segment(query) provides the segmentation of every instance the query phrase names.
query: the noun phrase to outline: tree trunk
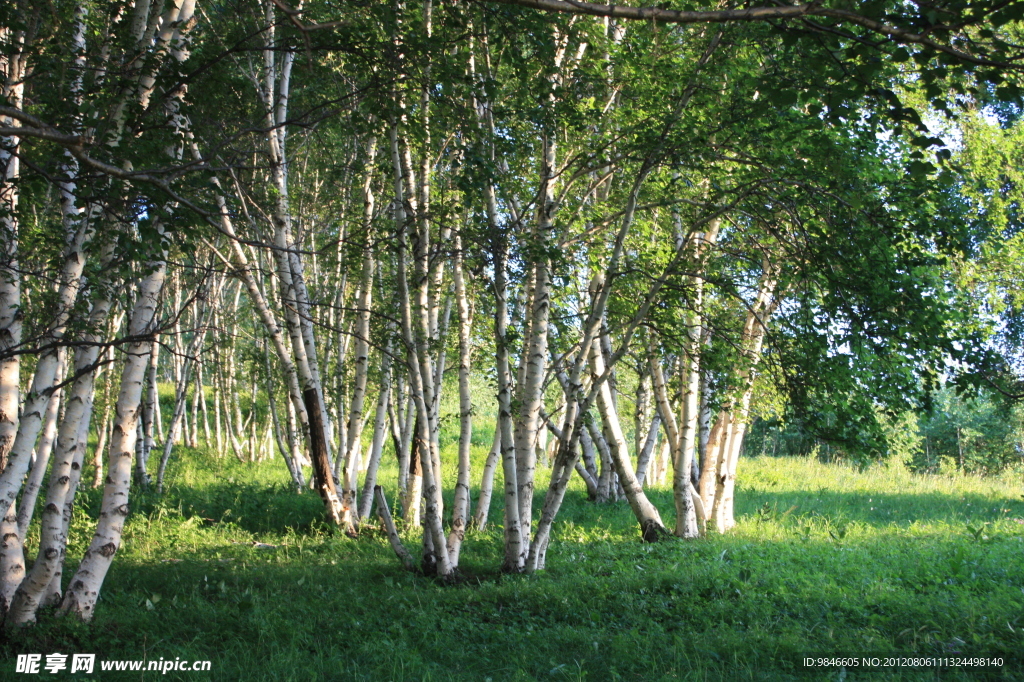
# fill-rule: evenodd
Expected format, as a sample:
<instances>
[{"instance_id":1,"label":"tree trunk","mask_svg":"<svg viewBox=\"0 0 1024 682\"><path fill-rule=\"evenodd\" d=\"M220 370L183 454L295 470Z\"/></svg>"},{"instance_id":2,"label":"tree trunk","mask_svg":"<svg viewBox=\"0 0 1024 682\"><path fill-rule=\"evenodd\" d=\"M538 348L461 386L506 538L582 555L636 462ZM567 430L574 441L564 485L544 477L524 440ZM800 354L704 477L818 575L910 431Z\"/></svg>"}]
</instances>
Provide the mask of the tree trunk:
<instances>
[{"instance_id":1,"label":"tree trunk","mask_svg":"<svg viewBox=\"0 0 1024 682\"><path fill-rule=\"evenodd\" d=\"M654 542L661 538L666 532L658 511L645 495L633 472L633 468L628 457L628 448L622 431L609 384L606 380L599 385L597 393L597 406L605 428L611 437L608 442L611 458L628 501L640 525L643 539L648 542ZM605 363L599 340L594 341L591 357L592 369L595 378L605 374Z\"/></svg>"},{"instance_id":2,"label":"tree trunk","mask_svg":"<svg viewBox=\"0 0 1024 682\"><path fill-rule=\"evenodd\" d=\"M373 437L358 510L358 517L361 522L367 520L370 516L372 509L374 491L377 486L376 481L386 433L387 410L390 401L391 385L391 359L392 345L389 338L382 353L381 381L375 413Z\"/></svg>"},{"instance_id":3,"label":"tree trunk","mask_svg":"<svg viewBox=\"0 0 1024 682\"><path fill-rule=\"evenodd\" d=\"M73 578L60 611L74 613L84 620L90 620L104 579L120 544L124 521L129 511L128 502L133 455L137 431L137 425L149 355L153 347L152 325L157 312L159 296L165 279L166 261L159 261L141 283L129 327L129 334L138 340L128 345L115 414L115 423L110 445L110 460L98 524L91 543Z\"/></svg>"},{"instance_id":4,"label":"tree trunk","mask_svg":"<svg viewBox=\"0 0 1024 682\"><path fill-rule=\"evenodd\" d=\"M18 516L18 529L21 537L25 538L30 522L34 515L37 499L49 462L57 432L58 416L61 404L62 390L57 387L65 380L67 349L62 347L59 352L60 358L55 380L55 388L46 411L41 436L36 448L35 459L22 493Z\"/></svg>"},{"instance_id":5,"label":"tree trunk","mask_svg":"<svg viewBox=\"0 0 1024 682\"><path fill-rule=\"evenodd\" d=\"M69 392L64 417L60 425L45 504L42 511L39 548L36 559L29 574L20 584L5 622L8 626L34 622L39 604L52 602L54 589L60 597L59 569L64 559L68 527L65 521L65 507L70 504L80 479L90 421L92 416L96 374L95 363L99 356L101 336L95 332L86 335L85 344L76 350L73 363L75 379ZM110 299L102 297L94 303L89 322L89 329L105 329L111 305ZM56 575L57 581L56 588L52 586Z\"/></svg>"},{"instance_id":6,"label":"tree trunk","mask_svg":"<svg viewBox=\"0 0 1024 682\"><path fill-rule=\"evenodd\" d=\"M200 309L196 315L196 329L189 345L184 351L184 360L177 372L176 396L172 418L167 436L164 440L162 456L159 465L157 479L157 493L163 493L165 473L174 444L174 437L184 417L187 406L187 391L191 378L193 366L193 359L197 356L206 336L206 319L210 306L206 299L211 288L218 288L216 284L212 287L205 282L206 296L201 295Z\"/></svg>"},{"instance_id":7,"label":"tree trunk","mask_svg":"<svg viewBox=\"0 0 1024 682\"><path fill-rule=\"evenodd\" d=\"M19 265L19 208L20 190L20 136L0 136L0 472L5 472L19 427L20 379L20 354L7 355L7 351L17 348L22 342L23 315L21 293L21 269ZM0 96L14 108L22 109L24 105L24 92L32 40L27 27L10 30L10 52L0 57ZM10 129L21 128L21 120L0 115L0 126ZM14 499L9 491L5 491L3 508ZM24 472L23 468L16 476L19 487ZM9 516L4 510L0 518Z\"/></svg>"},{"instance_id":8,"label":"tree trunk","mask_svg":"<svg viewBox=\"0 0 1024 682\"><path fill-rule=\"evenodd\" d=\"M473 519L473 525L476 529L481 531L486 528L490 509L490 505L493 492L494 476L501 453L501 431L499 426L496 422L491 448L488 453L482 472L479 496L477 504L477 510Z\"/></svg>"},{"instance_id":9,"label":"tree trunk","mask_svg":"<svg viewBox=\"0 0 1024 682\"><path fill-rule=\"evenodd\" d=\"M363 186L364 207L363 225L366 242L359 288L355 326L355 368L345 448L345 465L343 478L346 523L353 524L351 516L355 515L355 522L360 518L356 494L358 485L359 457L362 451L361 438L364 422L363 414L369 363L369 344L372 292L375 258L371 245L372 223L375 201L372 190L373 164L376 154L376 137L372 137L367 146L366 171Z\"/></svg>"},{"instance_id":10,"label":"tree trunk","mask_svg":"<svg viewBox=\"0 0 1024 682\"><path fill-rule=\"evenodd\" d=\"M142 418L142 439L141 448L136 449L136 459L135 482L140 489L146 490L150 480L150 476L147 471L149 456L155 444L154 438L155 432L155 421L159 418L158 407L157 369L159 357L159 342L157 336L152 344L145 377L146 387Z\"/></svg>"},{"instance_id":11,"label":"tree trunk","mask_svg":"<svg viewBox=\"0 0 1024 682\"><path fill-rule=\"evenodd\" d=\"M463 260L461 236L457 232L454 238L453 273L456 303L459 321L459 366L458 370L460 427L457 480L453 505L451 530L448 537L447 547L453 566L458 566L461 546L469 519L470 507L471 456L472 426L472 406L470 382L471 343L470 339L472 324L471 313L463 273Z\"/></svg>"}]
</instances>

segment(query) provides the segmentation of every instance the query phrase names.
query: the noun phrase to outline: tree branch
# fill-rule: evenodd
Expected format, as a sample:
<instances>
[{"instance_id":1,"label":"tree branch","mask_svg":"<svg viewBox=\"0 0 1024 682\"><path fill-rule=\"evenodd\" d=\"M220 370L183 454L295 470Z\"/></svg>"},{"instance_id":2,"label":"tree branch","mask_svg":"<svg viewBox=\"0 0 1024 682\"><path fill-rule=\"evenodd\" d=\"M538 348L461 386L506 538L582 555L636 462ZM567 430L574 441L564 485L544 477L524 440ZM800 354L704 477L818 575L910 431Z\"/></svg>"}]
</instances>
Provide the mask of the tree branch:
<instances>
[{"instance_id":1,"label":"tree branch","mask_svg":"<svg viewBox=\"0 0 1024 682\"><path fill-rule=\"evenodd\" d=\"M532 8L545 11L587 15L641 21L676 24L748 22L796 19L812 16L827 17L860 26L872 32L880 34L897 43L916 44L953 56L960 60L975 64L1020 70L1022 66L979 57L936 41L924 35L884 23L853 11L822 6L816 3L721 10L685 11L646 7L634 7L593 3L579 0L490 0L495 2Z\"/></svg>"}]
</instances>

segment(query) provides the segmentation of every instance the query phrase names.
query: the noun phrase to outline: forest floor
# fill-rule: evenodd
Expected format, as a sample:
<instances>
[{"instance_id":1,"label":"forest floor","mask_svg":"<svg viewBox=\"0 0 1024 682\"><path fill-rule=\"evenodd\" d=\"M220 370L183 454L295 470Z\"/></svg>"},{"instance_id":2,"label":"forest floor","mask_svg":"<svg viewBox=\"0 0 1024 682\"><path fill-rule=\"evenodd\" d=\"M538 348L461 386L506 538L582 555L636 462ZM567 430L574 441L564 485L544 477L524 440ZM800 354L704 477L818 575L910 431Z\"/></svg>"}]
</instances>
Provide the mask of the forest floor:
<instances>
[{"instance_id":1,"label":"forest floor","mask_svg":"<svg viewBox=\"0 0 1024 682\"><path fill-rule=\"evenodd\" d=\"M1021 477L919 476L880 464L864 470L807 459L742 459L737 494L738 527L726 536L643 545L627 503L594 505L575 482L558 520L545 571L533 576L500 575L501 529L469 533L462 554L463 582L448 586L402 570L383 536L371 531L354 540L326 528L316 494L290 492L280 459L254 466L196 451L178 450L166 496L136 495L122 546L104 586L93 623L85 625L45 615L37 625L2 636L0 680L35 679L13 671L18 654L95 653L98 660L210 660L210 672L112 673L38 674L46 679L289 680L492 680L980 680L1024 680L1024 501ZM804 658L898 655L1004 658L1001 668L807 668ZM67 554L71 565L84 550L91 530L78 523ZM656 487L650 494L666 515L673 508L669 489ZM85 491L80 504L96 513L99 491ZM394 500L394 469L382 476ZM501 494L496 494L491 519L500 519Z\"/></svg>"}]
</instances>

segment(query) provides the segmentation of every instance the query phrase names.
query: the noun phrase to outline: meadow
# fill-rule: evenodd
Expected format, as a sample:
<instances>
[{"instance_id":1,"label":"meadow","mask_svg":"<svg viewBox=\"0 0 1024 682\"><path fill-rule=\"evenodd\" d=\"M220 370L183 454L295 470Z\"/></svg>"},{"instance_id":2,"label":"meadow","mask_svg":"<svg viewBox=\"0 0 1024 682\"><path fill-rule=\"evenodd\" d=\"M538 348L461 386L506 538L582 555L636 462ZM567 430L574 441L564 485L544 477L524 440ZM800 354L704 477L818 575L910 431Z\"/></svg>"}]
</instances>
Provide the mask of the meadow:
<instances>
[{"instance_id":1,"label":"meadow","mask_svg":"<svg viewBox=\"0 0 1024 682\"><path fill-rule=\"evenodd\" d=\"M737 529L725 536L642 544L626 501L600 505L589 502L578 480L567 496L549 553L548 569L536 575L501 575L501 528L468 534L460 582L451 586L403 571L382 534L370 527L353 540L323 525L321 500L311 492L291 492L281 460L255 465L184 448L172 464L168 493L136 495L123 546L105 583L94 622L85 625L46 614L37 625L3 635L0 679L31 679L14 671L17 653L96 653L98 659L210 660L210 672L45 674L46 679L289 680L593 680L1024 680L1024 491L1020 475L987 478L953 475L915 475L898 466L875 465L865 470L803 458L753 458L741 461ZM804 657L900 654L928 656L993 656L1005 659L997 668L806 668ZM80 557L92 528L78 522L67 555ZM650 492L663 513L673 508L668 488ZM79 505L95 515L99 491L85 490ZM383 472L390 499L394 499L394 470ZM407 528L405 543L414 548L419 534ZM500 495L496 495L491 519L500 519Z\"/></svg>"}]
</instances>

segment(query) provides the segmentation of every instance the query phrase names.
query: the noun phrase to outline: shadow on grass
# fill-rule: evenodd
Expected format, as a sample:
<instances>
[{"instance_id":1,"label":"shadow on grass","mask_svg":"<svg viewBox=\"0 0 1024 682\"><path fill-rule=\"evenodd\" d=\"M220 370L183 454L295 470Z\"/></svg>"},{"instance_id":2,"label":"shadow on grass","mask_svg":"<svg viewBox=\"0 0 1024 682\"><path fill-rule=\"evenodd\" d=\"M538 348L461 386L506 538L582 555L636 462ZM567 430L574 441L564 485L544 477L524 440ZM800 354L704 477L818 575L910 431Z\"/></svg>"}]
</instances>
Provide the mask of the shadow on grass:
<instances>
[{"instance_id":1,"label":"shadow on grass","mask_svg":"<svg viewBox=\"0 0 1024 682\"><path fill-rule=\"evenodd\" d=\"M212 660L214 669L200 678L171 672L165 679L239 680L381 680L686 679L757 680L834 679L838 671L803 670L803 656L902 653L935 656L1004 656L1006 664L998 670L945 670L940 677L920 671L881 671L848 679L1013 680L1022 617L1011 596L1023 574L1019 566L1001 575L998 561L971 563L951 578L937 560L954 552L960 541L954 538L927 546L918 557L908 550L867 561L823 540L754 542L733 536L647 545L626 541L626 529L619 524L617 541L567 557L568 548L552 547L551 570L535 576L509 576L506 580L446 587L402 570L382 539L309 538L306 545L265 552L239 545L221 560L203 562L192 556L179 563L116 562L108 579L94 625L86 627L44 616L39 627L9 634L0 651L13 664L13 653L92 652L100 659ZM480 543L500 545L500 537L478 535L465 550L475 554Z\"/></svg>"},{"instance_id":2,"label":"shadow on grass","mask_svg":"<svg viewBox=\"0 0 1024 682\"><path fill-rule=\"evenodd\" d=\"M180 510L181 515L187 519L195 517L202 526L230 523L252 534L296 532L301 533L323 529L324 505L315 492L308 490L296 491L287 485L252 483L217 483L201 488L173 487L163 496L153 492L134 493L133 500L134 511L152 518L163 510Z\"/></svg>"}]
</instances>

